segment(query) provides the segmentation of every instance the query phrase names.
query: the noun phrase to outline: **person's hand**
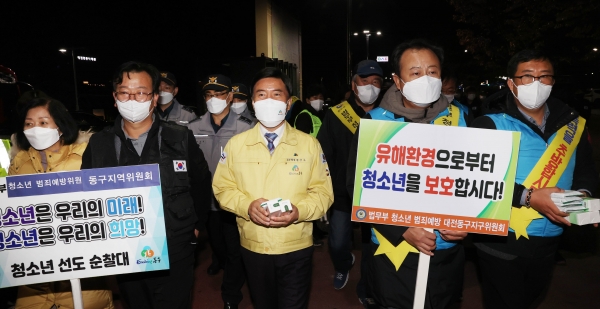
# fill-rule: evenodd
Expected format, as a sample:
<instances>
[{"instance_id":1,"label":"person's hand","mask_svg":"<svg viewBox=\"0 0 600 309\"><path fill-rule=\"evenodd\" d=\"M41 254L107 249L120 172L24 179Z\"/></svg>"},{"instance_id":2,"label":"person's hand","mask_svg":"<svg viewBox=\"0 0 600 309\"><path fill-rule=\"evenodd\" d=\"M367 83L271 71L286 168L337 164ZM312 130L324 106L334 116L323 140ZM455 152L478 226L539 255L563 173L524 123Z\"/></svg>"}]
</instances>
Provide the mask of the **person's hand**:
<instances>
[{"instance_id":1,"label":"person's hand","mask_svg":"<svg viewBox=\"0 0 600 309\"><path fill-rule=\"evenodd\" d=\"M298 210L296 206L292 204L292 210L288 212L284 212L278 217L273 217L269 219L271 220L270 225L272 227L285 227L290 225L298 220L299 216Z\"/></svg>"},{"instance_id":2,"label":"person's hand","mask_svg":"<svg viewBox=\"0 0 600 309\"><path fill-rule=\"evenodd\" d=\"M430 256L434 255L432 251L436 249L436 236L433 232L429 232L422 228L410 227L403 235L404 239L411 245L413 246L421 252Z\"/></svg>"},{"instance_id":3,"label":"person's hand","mask_svg":"<svg viewBox=\"0 0 600 309\"><path fill-rule=\"evenodd\" d=\"M551 199L551 193L561 193L565 190L555 187L548 188L536 189L532 192L530 202L531 207L548 218L550 220L556 223L563 224L570 226L570 222L566 219L564 217L568 216L568 214L559 210L555 203Z\"/></svg>"},{"instance_id":4,"label":"person's hand","mask_svg":"<svg viewBox=\"0 0 600 309\"><path fill-rule=\"evenodd\" d=\"M456 231L444 230L439 230L441 238L446 241L450 242L463 240L468 234L467 232Z\"/></svg>"},{"instance_id":5,"label":"person's hand","mask_svg":"<svg viewBox=\"0 0 600 309\"><path fill-rule=\"evenodd\" d=\"M263 226L268 227L270 223L269 212L265 209L260 206L263 202L267 202L269 200L262 198L260 198L253 201L250 205L248 209L248 215L251 221L259 225Z\"/></svg>"}]
</instances>

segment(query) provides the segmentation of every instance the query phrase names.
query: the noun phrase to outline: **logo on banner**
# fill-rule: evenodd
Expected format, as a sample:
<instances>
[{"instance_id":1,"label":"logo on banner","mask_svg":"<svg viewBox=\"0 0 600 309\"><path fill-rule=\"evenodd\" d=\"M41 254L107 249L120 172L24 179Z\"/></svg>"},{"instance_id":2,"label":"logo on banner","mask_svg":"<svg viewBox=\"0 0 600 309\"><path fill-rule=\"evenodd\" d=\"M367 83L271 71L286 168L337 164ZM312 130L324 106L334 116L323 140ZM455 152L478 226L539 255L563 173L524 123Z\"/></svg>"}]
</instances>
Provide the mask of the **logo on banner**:
<instances>
[{"instance_id":1,"label":"logo on banner","mask_svg":"<svg viewBox=\"0 0 600 309\"><path fill-rule=\"evenodd\" d=\"M173 160L174 167L174 171L177 172L187 172L186 160Z\"/></svg>"},{"instance_id":2,"label":"logo on banner","mask_svg":"<svg viewBox=\"0 0 600 309\"><path fill-rule=\"evenodd\" d=\"M140 254L142 258L137 260L137 264L156 264L161 263L161 259L159 256L155 256L155 254L153 250L152 250L150 246L145 246L141 252Z\"/></svg>"},{"instance_id":3,"label":"logo on banner","mask_svg":"<svg viewBox=\"0 0 600 309\"><path fill-rule=\"evenodd\" d=\"M141 254L141 256L145 258L149 258L154 256L154 252L149 246L145 246L142 251Z\"/></svg>"},{"instance_id":4,"label":"logo on banner","mask_svg":"<svg viewBox=\"0 0 600 309\"><path fill-rule=\"evenodd\" d=\"M361 220L364 220L362 219L366 218L366 211L362 209L358 209L356 213L356 217Z\"/></svg>"}]
</instances>

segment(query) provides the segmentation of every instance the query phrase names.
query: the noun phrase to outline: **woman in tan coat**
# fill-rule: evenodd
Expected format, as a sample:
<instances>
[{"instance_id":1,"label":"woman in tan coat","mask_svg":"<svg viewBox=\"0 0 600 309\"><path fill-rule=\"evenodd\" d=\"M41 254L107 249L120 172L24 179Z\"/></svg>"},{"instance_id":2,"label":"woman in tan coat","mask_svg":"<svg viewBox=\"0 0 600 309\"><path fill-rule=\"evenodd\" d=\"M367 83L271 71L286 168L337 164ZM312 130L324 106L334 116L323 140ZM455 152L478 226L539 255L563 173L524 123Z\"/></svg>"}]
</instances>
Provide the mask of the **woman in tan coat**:
<instances>
[{"instance_id":1,"label":"woman in tan coat","mask_svg":"<svg viewBox=\"0 0 600 309\"><path fill-rule=\"evenodd\" d=\"M21 149L11 162L9 169L9 175L17 175L76 170L80 170L82 155L87 145L87 141L78 141L78 129L75 122L61 102L51 99L34 99L25 104L20 116L20 122L23 126L23 131L16 132L16 145ZM73 303L70 282L66 281L53 282L22 286L19 287L16 308L37 309L59 308L64 309L73 308ZM103 277L92 278L82 279L83 301L85 309L113 309L112 292L107 288Z\"/></svg>"}]
</instances>

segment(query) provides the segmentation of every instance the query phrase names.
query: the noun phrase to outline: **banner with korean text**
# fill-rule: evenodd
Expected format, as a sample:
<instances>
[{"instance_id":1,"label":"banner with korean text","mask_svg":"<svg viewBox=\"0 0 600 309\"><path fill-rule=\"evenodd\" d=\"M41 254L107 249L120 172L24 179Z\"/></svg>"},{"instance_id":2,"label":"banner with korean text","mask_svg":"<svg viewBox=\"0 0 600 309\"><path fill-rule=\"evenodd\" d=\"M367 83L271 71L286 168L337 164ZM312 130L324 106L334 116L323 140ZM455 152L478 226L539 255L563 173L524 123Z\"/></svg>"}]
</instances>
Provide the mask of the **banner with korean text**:
<instances>
[{"instance_id":1,"label":"banner with korean text","mask_svg":"<svg viewBox=\"0 0 600 309\"><path fill-rule=\"evenodd\" d=\"M158 164L133 166L14 176L0 178L0 288L6 287L79 278L168 269L169 262L163 213L162 196Z\"/></svg>"},{"instance_id":2,"label":"banner with korean text","mask_svg":"<svg viewBox=\"0 0 600 309\"><path fill-rule=\"evenodd\" d=\"M514 187L520 136L519 132L385 121L361 119L356 168L352 217L353 221L392 225L452 230L495 235L507 235Z\"/></svg>"}]
</instances>

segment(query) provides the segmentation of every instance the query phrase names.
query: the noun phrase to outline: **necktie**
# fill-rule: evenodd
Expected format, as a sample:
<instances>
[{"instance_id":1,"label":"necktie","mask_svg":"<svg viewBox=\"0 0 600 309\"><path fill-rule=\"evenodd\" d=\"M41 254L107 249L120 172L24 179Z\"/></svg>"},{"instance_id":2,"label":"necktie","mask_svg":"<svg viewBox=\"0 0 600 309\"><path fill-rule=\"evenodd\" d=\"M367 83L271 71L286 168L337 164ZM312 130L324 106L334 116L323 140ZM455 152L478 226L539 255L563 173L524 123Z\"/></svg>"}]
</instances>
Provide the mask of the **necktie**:
<instances>
[{"instance_id":1,"label":"necktie","mask_svg":"<svg viewBox=\"0 0 600 309\"><path fill-rule=\"evenodd\" d=\"M267 133L266 132L265 137L267 140L268 141L267 146L270 152L270 154L272 154L274 150L275 146L274 147L273 141L277 138L277 134L275 133Z\"/></svg>"}]
</instances>

